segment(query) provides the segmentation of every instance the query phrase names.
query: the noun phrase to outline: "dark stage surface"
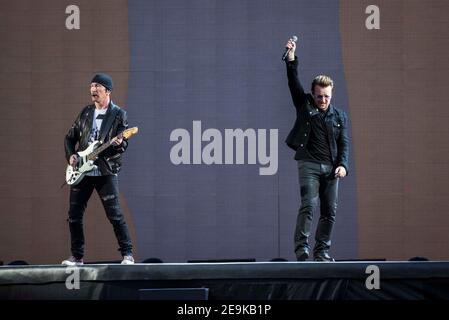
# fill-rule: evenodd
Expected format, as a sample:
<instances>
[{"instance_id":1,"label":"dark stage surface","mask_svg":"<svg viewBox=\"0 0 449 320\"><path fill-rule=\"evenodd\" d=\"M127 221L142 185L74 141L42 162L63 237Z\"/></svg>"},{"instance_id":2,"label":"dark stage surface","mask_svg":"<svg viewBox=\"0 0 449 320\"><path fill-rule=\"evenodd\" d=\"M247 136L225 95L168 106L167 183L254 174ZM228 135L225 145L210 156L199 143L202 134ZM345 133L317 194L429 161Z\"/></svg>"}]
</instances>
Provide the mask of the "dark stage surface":
<instances>
[{"instance_id":1,"label":"dark stage surface","mask_svg":"<svg viewBox=\"0 0 449 320\"><path fill-rule=\"evenodd\" d=\"M363 262L338 262L330 263L308 262L268 262L232 263L178 263L121 265L117 264L87 264L78 268L55 265L7 266L0 267L0 299L6 300L49 299L65 300L69 299L106 300L112 299L159 300L173 299L180 300L395 300L434 300L449 299L449 262L393 262L365 261Z\"/></svg>"}]
</instances>

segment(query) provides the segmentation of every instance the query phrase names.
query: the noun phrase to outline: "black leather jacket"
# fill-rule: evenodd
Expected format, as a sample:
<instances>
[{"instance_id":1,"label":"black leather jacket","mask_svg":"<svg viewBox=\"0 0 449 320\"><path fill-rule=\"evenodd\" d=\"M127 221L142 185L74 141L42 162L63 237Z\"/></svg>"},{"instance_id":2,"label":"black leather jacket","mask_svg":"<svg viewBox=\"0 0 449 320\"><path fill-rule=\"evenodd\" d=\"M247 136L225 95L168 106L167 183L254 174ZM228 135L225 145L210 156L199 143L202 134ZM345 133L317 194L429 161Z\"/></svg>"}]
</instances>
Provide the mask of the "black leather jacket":
<instances>
[{"instance_id":1,"label":"black leather jacket","mask_svg":"<svg viewBox=\"0 0 449 320\"><path fill-rule=\"evenodd\" d=\"M85 150L88 146L88 142L92 127L95 105L88 105L82 110L69 130L65 137L65 155L68 162L70 157L70 156L76 152ZM109 141L120 133L127 129L128 125L126 112L111 101L106 112L106 117L103 121L99 135L100 137L104 137L104 142ZM101 153L95 163L99 168L102 174L105 175L117 174L121 168L121 155L126 149L129 141L123 140L122 144L118 146L111 146ZM115 116L109 130L105 133L103 132L105 125L113 113Z\"/></svg>"},{"instance_id":2,"label":"black leather jacket","mask_svg":"<svg viewBox=\"0 0 449 320\"><path fill-rule=\"evenodd\" d=\"M319 113L319 111L315 105L312 94L306 94L299 80L297 71L298 61L295 56L295 61L286 62L288 82L289 87L296 111L296 121L285 142L291 148L296 151L295 160L306 158L306 148L310 134L311 127L310 124L311 117ZM331 103L326 118L326 124L332 160L334 167L344 166L348 174L349 168L348 164L349 156L348 118L345 112L335 107Z\"/></svg>"}]
</instances>

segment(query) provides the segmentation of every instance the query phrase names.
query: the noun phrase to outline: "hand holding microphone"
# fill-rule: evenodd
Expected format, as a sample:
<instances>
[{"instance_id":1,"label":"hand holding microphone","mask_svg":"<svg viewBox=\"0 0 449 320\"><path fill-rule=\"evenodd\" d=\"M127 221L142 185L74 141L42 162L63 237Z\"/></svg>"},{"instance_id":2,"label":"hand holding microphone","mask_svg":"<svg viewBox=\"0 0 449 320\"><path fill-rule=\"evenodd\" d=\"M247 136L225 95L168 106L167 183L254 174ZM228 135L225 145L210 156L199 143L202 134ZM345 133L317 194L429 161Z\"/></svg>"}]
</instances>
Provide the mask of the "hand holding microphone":
<instances>
[{"instance_id":1,"label":"hand holding microphone","mask_svg":"<svg viewBox=\"0 0 449 320\"><path fill-rule=\"evenodd\" d=\"M296 47L296 43L298 39L298 37L294 35L290 38L285 47L285 51L282 57L282 60L285 60L287 57L288 55L288 61L293 61L294 59Z\"/></svg>"}]
</instances>

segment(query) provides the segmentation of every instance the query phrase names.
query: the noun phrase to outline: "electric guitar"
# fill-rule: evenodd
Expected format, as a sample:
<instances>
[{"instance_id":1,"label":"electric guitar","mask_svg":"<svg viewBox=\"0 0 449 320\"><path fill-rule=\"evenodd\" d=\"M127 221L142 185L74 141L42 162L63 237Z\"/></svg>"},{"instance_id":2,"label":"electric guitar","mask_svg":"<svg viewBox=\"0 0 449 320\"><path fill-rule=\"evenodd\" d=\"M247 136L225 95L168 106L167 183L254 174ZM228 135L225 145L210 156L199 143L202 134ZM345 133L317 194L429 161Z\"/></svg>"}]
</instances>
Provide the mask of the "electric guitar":
<instances>
[{"instance_id":1,"label":"electric guitar","mask_svg":"<svg viewBox=\"0 0 449 320\"><path fill-rule=\"evenodd\" d=\"M138 127L134 127L125 130L120 134L104 144L100 141L95 141L87 147L85 150L78 152L77 151L78 161L75 167L73 167L69 164L66 169L66 183L69 185L76 185L82 180L86 173L98 168L93 162L98 158L99 154L112 145L113 141L122 138L127 139L134 135L138 133Z\"/></svg>"}]
</instances>

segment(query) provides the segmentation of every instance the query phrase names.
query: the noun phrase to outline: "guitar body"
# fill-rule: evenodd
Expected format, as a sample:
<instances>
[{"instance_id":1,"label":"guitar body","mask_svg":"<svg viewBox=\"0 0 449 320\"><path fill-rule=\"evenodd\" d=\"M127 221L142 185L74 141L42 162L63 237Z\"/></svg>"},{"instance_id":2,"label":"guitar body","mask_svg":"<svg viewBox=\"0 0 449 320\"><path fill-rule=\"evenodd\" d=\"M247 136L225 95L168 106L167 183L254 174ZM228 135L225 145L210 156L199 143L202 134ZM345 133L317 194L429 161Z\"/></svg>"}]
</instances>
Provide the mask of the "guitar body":
<instances>
[{"instance_id":1,"label":"guitar body","mask_svg":"<svg viewBox=\"0 0 449 320\"><path fill-rule=\"evenodd\" d=\"M94 141L89 147L82 151L77 153L78 157L78 162L76 168L75 168L70 165L67 166L66 171L66 183L69 185L76 185L82 180L86 173L98 167L94 164L94 160L87 160L87 158L97 147L101 143L98 141Z\"/></svg>"},{"instance_id":2,"label":"guitar body","mask_svg":"<svg viewBox=\"0 0 449 320\"><path fill-rule=\"evenodd\" d=\"M138 132L138 127L135 127L124 130L120 135L105 143L100 142L102 141L94 141L89 147L84 150L77 153L78 161L76 167L73 167L69 164L66 169L66 183L69 185L75 185L79 183L88 172L98 167L93 163L98 157L99 154L110 146L111 146L112 142L120 137L120 138L127 139L134 135Z\"/></svg>"}]
</instances>

